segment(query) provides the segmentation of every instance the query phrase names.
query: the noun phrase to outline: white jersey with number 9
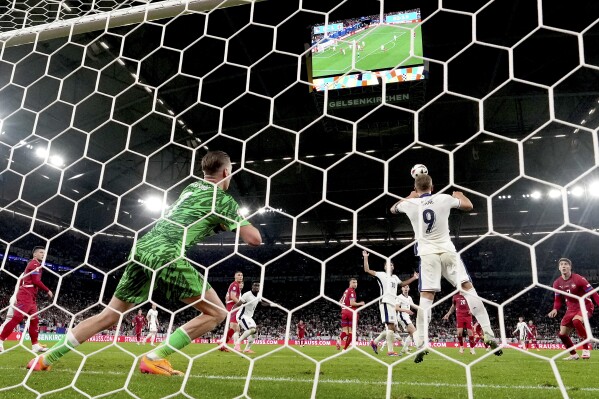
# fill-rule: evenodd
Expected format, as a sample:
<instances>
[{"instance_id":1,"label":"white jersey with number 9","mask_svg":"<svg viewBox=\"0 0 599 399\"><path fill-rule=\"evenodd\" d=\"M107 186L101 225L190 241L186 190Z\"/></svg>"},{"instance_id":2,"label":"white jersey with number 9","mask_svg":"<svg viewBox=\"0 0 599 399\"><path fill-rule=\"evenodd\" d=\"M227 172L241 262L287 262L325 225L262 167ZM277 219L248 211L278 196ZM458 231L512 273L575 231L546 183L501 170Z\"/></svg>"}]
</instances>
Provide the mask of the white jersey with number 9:
<instances>
[{"instance_id":1,"label":"white jersey with number 9","mask_svg":"<svg viewBox=\"0 0 599 399\"><path fill-rule=\"evenodd\" d=\"M409 218L416 236L417 244L416 255L420 256L438 253L449 252L456 252L455 247L450 238L448 222L449 215L451 208L459 208L460 204L460 200L447 194L424 194L418 198L413 198L402 201L397 205L396 210L406 214Z\"/></svg>"}]
</instances>

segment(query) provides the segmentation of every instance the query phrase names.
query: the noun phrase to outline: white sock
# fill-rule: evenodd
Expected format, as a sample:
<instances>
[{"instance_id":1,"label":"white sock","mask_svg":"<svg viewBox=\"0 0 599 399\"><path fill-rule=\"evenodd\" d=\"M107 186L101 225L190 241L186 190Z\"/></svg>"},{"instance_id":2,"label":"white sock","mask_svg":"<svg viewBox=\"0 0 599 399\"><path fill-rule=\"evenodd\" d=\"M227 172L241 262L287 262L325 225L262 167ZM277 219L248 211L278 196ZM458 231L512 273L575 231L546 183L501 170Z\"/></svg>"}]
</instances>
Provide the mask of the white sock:
<instances>
[{"instance_id":1,"label":"white sock","mask_svg":"<svg viewBox=\"0 0 599 399\"><path fill-rule=\"evenodd\" d=\"M79 346L80 344L74 336L70 330L67 332L66 339L73 348Z\"/></svg>"},{"instance_id":2,"label":"white sock","mask_svg":"<svg viewBox=\"0 0 599 399\"><path fill-rule=\"evenodd\" d=\"M494 334L490 326L490 320L486 309L483 303L478 296L474 287L469 290L463 292L467 295L464 295L466 299L472 315L476 318L485 333L490 335L494 338Z\"/></svg>"},{"instance_id":3,"label":"white sock","mask_svg":"<svg viewBox=\"0 0 599 399\"><path fill-rule=\"evenodd\" d=\"M252 334L252 329L249 329L245 331L241 337L238 336L238 340L235 340L235 344L239 344L245 339Z\"/></svg>"},{"instance_id":4,"label":"white sock","mask_svg":"<svg viewBox=\"0 0 599 399\"><path fill-rule=\"evenodd\" d=\"M239 340L240 335L239 332L235 332L232 337L234 343L237 344Z\"/></svg>"},{"instance_id":5,"label":"white sock","mask_svg":"<svg viewBox=\"0 0 599 399\"><path fill-rule=\"evenodd\" d=\"M404 351L407 350L412 341L412 338L409 334L405 340L404 339L403 345L403 349Z\"/></svg>"},{"instance_id":6,"label":"white sock","mask_svg":"<svg viewBox=\"0 0 599 399\"><path fill-rule=\"evenodd\" d=\"M393 352L394 346L394 331L392 330L387 330L386 332L386 336L388 352Z\"/></svg>"},{"instance_id":7,"label":"white sock","mask_svg":"<svg viewBox=\"0 0 599 399\"><path fill-rule=\"evenodd\" d=\"M418 336L417 334L418 339L417 343L419 347L424 344L428 342L428 327L430 319L430 309L433 303L433 301L429 299L421 297L419 307L417 314L417 324L416 322Z\"/></svg>"},{"instance_id":8,"label":"white sock","mask_svg":"<svg viewBox=\"0 0 599 399\"><path fill-rule=\"evenodd\" d=\"M374 339L374 343L377 344L385 337L386 337L386 330L382 330L384 331L382 332Z\"/></svg>"},{"instance_id":9,"label":"white sock","mask_svg":"<svg viewBox=\"0 0 599 399\"><path fill-rule=\"evenodd\" d=\"M251 347L254 341L254 336L252 335L251 334L248 338L247 344L246 345L245 350L249 350Z\"/></svg>"}]
</instances>

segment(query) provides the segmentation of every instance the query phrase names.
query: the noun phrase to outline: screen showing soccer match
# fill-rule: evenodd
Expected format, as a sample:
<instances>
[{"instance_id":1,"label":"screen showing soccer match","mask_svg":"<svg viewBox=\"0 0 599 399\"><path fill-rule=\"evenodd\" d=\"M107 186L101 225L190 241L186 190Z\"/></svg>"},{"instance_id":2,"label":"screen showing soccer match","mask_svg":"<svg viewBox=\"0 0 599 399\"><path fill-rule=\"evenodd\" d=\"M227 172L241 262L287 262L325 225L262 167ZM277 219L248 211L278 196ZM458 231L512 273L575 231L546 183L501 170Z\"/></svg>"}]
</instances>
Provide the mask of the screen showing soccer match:
<instances>
[{"instance_id":1,"label":"screen showing soccer match","mask_svg":"<svg viewBox=\"0 0 599 399\"><path fill-rule=\"evenodd\" d=\"M333 89L374 85L384 83L389 83L424 79L424 70L422 56L422 37L420 24L421 20L420 8L381 15L364 16L312 27L312 81L315 90ZM413 38L414 57L410 53Z\"/></svg>"}]
</instances>

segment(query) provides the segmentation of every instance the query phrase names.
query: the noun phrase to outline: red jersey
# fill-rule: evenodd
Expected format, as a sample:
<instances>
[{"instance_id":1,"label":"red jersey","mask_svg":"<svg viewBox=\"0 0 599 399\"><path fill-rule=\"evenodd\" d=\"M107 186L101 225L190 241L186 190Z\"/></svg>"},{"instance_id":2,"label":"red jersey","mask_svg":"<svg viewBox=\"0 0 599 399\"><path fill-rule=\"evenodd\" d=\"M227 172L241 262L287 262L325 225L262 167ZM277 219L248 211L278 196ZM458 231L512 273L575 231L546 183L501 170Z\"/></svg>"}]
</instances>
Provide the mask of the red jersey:
<instances>
[{"instance_id":1,"label":"red jersey","mask_svg":"<svg viewBox=\"0 0 599 399\"><path fill-rule=\"evenodd\" d=\"M305 323L298 323L297 325L298 335L303 335L305 332Z\"/></svg>"},{"instance_id":2,"label":"red jersey","mask_svg":"<svg viewBox=\"0 0 599 399\"><path fill-rule=\"evenodd\" d=\"M27 297L34 300L37 298L38 289L42 289L46 292L50 291L41 280L41 277L43 269L40 262L36 259L32 259L27 265L23 273L24 277L20 280L19 285L18 297L22 298Z\"/></svg>"},{"instance_id":3,"label":"red jersey","mask_svg":"<svg viewBox=\"0 0 599 399\"><path fill-rule=\"evenodd\" d=\"M588 292L594 290L590 283L583 277L573 272L568 280L564 280L563 276L558 277L553 284L553 288L560 291L569 293L579 297L584 295ZM554 299L554 304L553 308L557 310L561 309L562 297L565 298L567 310L572 311L580 311L580 306L579 301L575 298L561 294L556 291ZM595 293L591 295L595 302L595 303L599 305L599 294ZM585 300L590 302L590 297ZM588 303L587 308L588 310L588 305L592 305L592 303Z\"/></svg>"},{"instance_id":4,"label":"red jersey","mask_svg":"<svg viewBox=\"0 0 599 399\"><path fill-rule=\"evenodd\" d=\"M141 315L136 315L134 319L134 323L136 330L141 330L144 326L146 322L146 320L145 316Z\"/></svg>"},{"instance_id":5,"label":"red jersey","mask_svg":"<svg viewBox=\"0 0 599 399\"><path fill-rule=\"evenodd\" d=\"M350 305L352 301L357 301L357 296L355 290L355 289L350 287L345 290L340 302L349 308L353 309L357 309L357 306L352 306Z\"/></svg>"},{"instance_id":6,"label":"red jersey","mask_svg":"<svg viewBox=\"0 0 599 399\"><path fill-rule=\"evenodd\" d=\"M536 338L537 334L538 335L537 331L537 327L533 324L528 324L528 329L529 327L530 331L527 331L527 338L532 339Z\"/></svg>"},{"instance_id":7,"label":"red jersey","mask_svg":"<svg viewBox=\"0 0 599 399\"><path fill-rule=\"evenodd\" d=\"M469 307L466 298L461 294L459 293L454 295L452 300L455 307L456 315L456 317L460 318L461 317L467 317L471 315Z\"/></svg>"},{"instance_id":8,"label":"red jersey","mask_svg":"<svg viewBox=\"0 0 599 399\"><path fill-rule=\"evenodd\" d=\"M235 281L231 283L229 287L225 298L225 302L227 310L231 310L235 303L239 300L241 296L239 283ZM234 295L237 300L232 299L233 297Z\"/></svg>"}]
</instances>

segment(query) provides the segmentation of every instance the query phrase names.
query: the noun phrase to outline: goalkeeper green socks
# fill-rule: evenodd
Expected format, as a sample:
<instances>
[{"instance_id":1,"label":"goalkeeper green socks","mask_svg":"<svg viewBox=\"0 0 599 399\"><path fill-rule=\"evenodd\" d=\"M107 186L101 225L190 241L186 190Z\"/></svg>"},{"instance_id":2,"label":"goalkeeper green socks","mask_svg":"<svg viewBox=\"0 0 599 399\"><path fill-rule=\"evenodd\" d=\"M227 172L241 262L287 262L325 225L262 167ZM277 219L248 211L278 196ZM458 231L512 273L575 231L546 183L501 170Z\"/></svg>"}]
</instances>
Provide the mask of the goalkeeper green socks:
<instances>
[{"instance_id":1,"label":"goalkeeper green socks","mask_svg":"<svg viewBox=\"0 0 599 399\"><path fill-rule=\"evenodd\" d=\"M175 352L175 350L180 350L192 342L189 336L182 328L178 328L173 334L171 334L167 341L165 341L161 344L153 351L146 356L151 360L157 360L165 358Z\"/></svg>"},{"instance_id":2,"label":"goalkeeper green socks","mask_svg":"<svg viewBox=\"0 0 599 399\"><path fill-rule=\"evenodd\" d=\"M43 355L43 363L47 366L51 365L58 361L64 355L79 345L79 343L70 331L68 333Z\"/></svg>"}]
</instances>

